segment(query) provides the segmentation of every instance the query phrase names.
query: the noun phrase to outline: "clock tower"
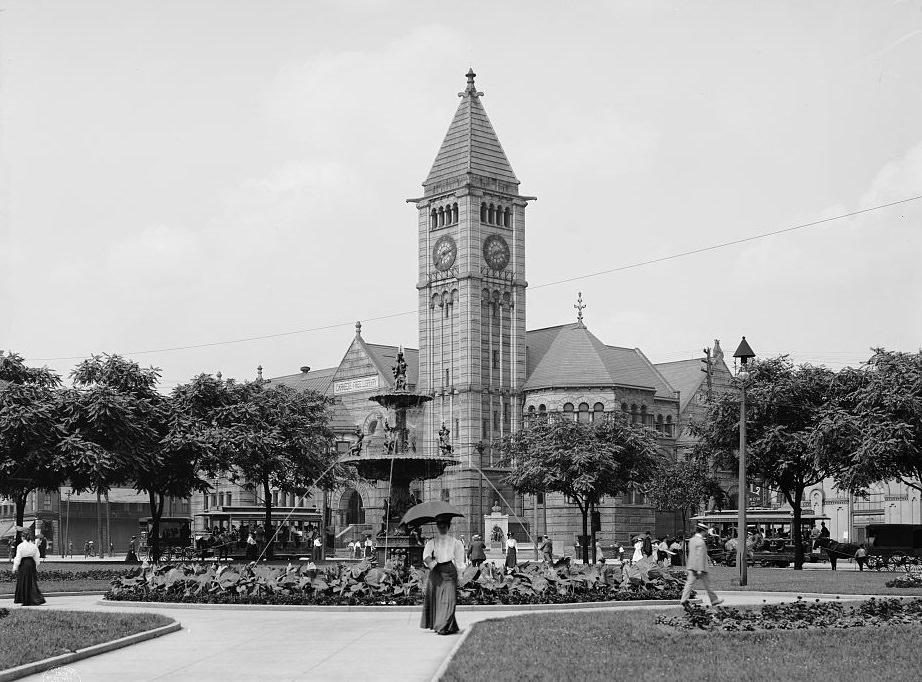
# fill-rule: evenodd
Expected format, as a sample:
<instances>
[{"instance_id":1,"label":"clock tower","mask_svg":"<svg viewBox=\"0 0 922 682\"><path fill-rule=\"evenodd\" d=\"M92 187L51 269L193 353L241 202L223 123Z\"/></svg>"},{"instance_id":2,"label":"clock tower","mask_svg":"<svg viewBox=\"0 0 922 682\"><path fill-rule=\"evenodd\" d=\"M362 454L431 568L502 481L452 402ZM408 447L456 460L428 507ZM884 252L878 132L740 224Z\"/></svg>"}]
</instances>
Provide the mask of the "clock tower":
<instances>
[{"instance_id":1,"label":"clock tower","mask_svg":"<svg viewBox=\"0 0 922 682\"><path fill-rule=\"evenodd\" d=\"M409 200L418 208L419 392L433 396L424 416L425 453L437 454L438 433L443 424L450 432L450 442L460 465L445 471L440 496L465 511L468 532L479 532L481 513L487 513L498 496L488 484L481 494L480 465L490 479L499 457L489 445L519 428L522 422L522 390L526 373L525 300L525 207L534 197L520 196L518 181L486 113L474 81L476 74L470 69L460 103L425 182L423 197Z\"/></svg>"}]
</instances>

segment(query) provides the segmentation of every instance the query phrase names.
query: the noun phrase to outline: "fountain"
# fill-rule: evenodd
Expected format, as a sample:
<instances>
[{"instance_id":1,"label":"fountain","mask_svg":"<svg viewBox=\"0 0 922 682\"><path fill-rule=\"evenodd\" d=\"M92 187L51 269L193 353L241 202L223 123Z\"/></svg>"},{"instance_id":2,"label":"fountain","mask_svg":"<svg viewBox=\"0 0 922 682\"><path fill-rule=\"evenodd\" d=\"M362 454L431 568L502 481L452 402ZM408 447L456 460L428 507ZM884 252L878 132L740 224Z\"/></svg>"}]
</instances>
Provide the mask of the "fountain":
<instances>
[{"instance_id":1,"label":"fountain","mask_svg":"<svg viewBox=\"0 0 922 682\"><path fill-rule=\"evenodd\" d=\"M359 433L359 439L344 462L353 465L363 478L379 481L389 481L389 491L384 503L384 515L381 528L377 535L377 557L379 565L384 566L387 561L396 566L421 566L423 545L419 535L410 532L399 523L407 510L419 502L410 492L410 482L436 478L442 475L446 467L456 463L449 438L450 434L444 423L439 432L439 453L435 456L427 456L417 452L416 438L407 425L407 412L423 407L432 397L409 392L406 378L407 365L402 347L398 351L396 364L393 368L394 390L369 397L386 411L383 424L384 442L381 448L373 448L371 444L363 446L364 438Z\"/></svg>"}]
</instances>

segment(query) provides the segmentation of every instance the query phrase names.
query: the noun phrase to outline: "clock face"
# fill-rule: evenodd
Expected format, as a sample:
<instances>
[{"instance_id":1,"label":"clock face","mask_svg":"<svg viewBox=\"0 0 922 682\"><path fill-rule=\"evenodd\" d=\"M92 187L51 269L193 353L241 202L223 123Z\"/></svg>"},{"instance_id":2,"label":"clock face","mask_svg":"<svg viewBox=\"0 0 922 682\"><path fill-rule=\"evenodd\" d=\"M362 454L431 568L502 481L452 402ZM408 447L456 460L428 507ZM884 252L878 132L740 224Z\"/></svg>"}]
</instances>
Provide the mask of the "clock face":
<instances>
[{"instance_id":1,"label":"clock face","mask_svg":"<svg viewBox=\"0 0 922 682\"><path fill-rule=\"evenodd\" d=\"M437 270L444 271L448 269L454 264L457 251L456 243L452 237L448 235L443 235L437 240L433 250L433 261Z\"/></svg>"},{"instance_id":2,"label":"clock face","mask_svg":"<svg viewBox=\"0 0 922 682\"><path fill-rule=\"evenodd\" d=\"M510 256L509 246L504 238L498 235L490 235L485 239L483 247L483 256L488 266L494 270L499 271L505 269L509 262Z\"/></svg>"}]
</instances>

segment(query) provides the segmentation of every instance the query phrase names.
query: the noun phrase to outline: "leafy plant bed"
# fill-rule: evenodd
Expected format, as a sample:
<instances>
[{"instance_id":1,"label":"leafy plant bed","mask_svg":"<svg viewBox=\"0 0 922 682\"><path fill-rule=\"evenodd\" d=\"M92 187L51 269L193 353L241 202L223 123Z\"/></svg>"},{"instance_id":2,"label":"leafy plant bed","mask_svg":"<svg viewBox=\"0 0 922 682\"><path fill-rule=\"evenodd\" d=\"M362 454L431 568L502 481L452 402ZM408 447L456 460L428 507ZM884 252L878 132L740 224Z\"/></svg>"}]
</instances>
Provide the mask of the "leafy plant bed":
<instances>
[{"instance_id":1,"label":"leafy plant bed","mask_svg":"<svg viewBox=\"0 0 922 682\"><path fill-rule=\"evenodd\" d=\"M732 632L700 633L683 629L666 636L648 609L642 610L526 614L476 623L441 678L443 682L467 682L483 678L487 667L489 679L538 681L618 679L745 680L751 681L806 680L817 682L851 680L859 669L865 678L904 680L918 669L918 645L920 630L914 626L900 626L841 629L778 630L755 633ZM674 614L680 610L675 606L668 611ZM462 628L469 627L459 615Z\"/></svg>"},{"instance_id":2,"label":"leafy plant bed","mask_svg":"<svg viewBox=\"0 0 922 682\"><path fill-rule=\"evenodd\" d=\"M656 617L656 624L682 630L739 631L751 632L773 630L836 629L871 627L890 625L922 625L922 599L903 600L895 599L872 599L854 605L832 601L808 601L799 597L795 602L765 605L761 609L707 608L688 604L683 615L674 616L660 615Z\"/></svg>"},{"instance_id":3,"label":"leafy plant bed","mask_svg":"<svg viewBox=\"0 0 922 682\"><path fill-rule=\"evenodd\" d=\"M0 670L14 667L146 631L172 623L172 619L157 614L139 613L123 614L49 610L14 609L6 610L6 615L0 618Z\"/></svg>"},{"instance_id":4,"label":"leafy plant bed","mask_svg":"<svg viewBox=\"0 0 922 682\"><path fill-rule=\"evenodd\" d=\"M366 560L352 566L340 565L317 569L300 566L275 567L263 565L234 566L211 564L182 564L134 570L114 580L105 596L107 600L217 604L339 605L416 605L422 602L428 570L411 568L407 572L378 567ZM550 604L651 599L668 600L679 598L684 582L682 573L657 570L621 569L617 567L571 566L565 560L550 568L530 562L519 565L513 574L507 575L488 564L483 570L469 566L459 579L458 604L472 605L523 604Z\"/></svg>"}]
</instances>

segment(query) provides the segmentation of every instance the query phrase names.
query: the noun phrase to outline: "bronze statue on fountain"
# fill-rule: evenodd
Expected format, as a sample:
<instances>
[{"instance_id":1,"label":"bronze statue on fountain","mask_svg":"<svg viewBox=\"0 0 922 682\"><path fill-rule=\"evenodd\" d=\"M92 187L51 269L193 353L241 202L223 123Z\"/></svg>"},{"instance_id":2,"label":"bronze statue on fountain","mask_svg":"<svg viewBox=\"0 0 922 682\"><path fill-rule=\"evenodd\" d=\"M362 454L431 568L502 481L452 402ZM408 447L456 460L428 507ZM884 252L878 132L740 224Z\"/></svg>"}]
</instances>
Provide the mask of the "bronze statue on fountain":
<instances>
[{"instance_id":1,"label":"bronze statue on fountain","mask_svg":"<svg viewBox=\"0 0 922 682\"><path fill-rule=\"evenodd\" d=\"M384 447L375 447L375 443L363 443L364 435L359 431L356 444L350 450L346 462L353 465L365 479L389 482L389 491L385 500L382 526L378 534L377 553L380 566L387 562L405 566L422 564L422 543L418 528L415 534L399 524L407 510L421 501L410 492L410 482L437 478L443 474L446 467L456 463L450 440L450 433L443 423L438 435L438 450L432 454L417 451L417 440L415 430L408 427L407 415L409 411L422 410L432 397L411 392L407 379L407 365L402 347L398 351L394 371L394 389L369 398L386 410L383 422Z\"/></svg>"}]
</instances>

